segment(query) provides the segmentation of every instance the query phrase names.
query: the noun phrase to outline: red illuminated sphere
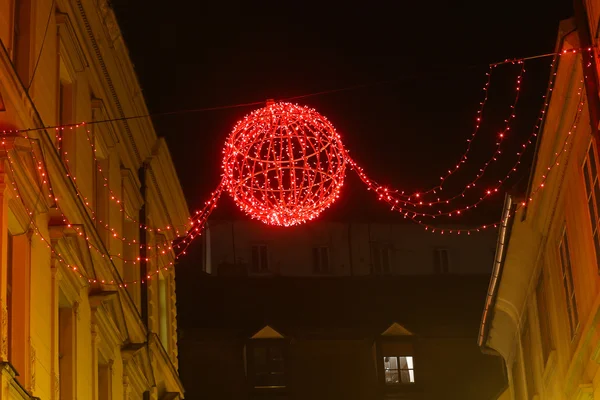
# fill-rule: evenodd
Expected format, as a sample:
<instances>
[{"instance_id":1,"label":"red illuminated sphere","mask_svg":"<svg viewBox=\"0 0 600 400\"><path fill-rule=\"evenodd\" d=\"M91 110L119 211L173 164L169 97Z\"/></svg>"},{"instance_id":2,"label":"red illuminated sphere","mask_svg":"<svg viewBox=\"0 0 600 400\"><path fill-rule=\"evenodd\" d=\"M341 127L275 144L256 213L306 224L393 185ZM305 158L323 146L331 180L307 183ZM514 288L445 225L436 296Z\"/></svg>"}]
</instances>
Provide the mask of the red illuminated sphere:
<instances>
[{"instance_id":1,"label":"red illuminated sphere","mask_svg":"<svg viewBox=\"0 0 600 400\"><path fill-rule=\"evenodd\" d=\"M226 188L238 206L250 216L270 225L290 226L300 224L313 219L337 199L344 181L346 164L345 153L339 134L328 120L313 109L279 101L253 112L237 123L225 144L223 161L224 181Z\"/></svg>"}]
</instances>

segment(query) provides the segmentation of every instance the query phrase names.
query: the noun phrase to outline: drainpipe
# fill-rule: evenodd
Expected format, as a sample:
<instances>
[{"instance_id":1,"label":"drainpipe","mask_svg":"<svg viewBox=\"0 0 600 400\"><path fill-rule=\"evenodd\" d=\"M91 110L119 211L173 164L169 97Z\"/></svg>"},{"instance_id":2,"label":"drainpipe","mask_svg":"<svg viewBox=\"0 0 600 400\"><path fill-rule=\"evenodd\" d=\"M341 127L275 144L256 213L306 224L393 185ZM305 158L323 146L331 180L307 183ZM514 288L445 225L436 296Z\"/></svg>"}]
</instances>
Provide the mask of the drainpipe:
<instances>
[{"instance_id":1,"label":"drainpipe","mask_svg":"<svg viewBox=\"0 0 600 400\"><path fill-rule=\"evenodd\" d=\"M502 223L498 237L492 274L485 302L478 338L478 344L484 352L487 351L493 353L485 344L489 330L489 326L501 276L507 249L508 243L516 209L516 203L513 203L511 196L507 194L505 198L502 217Z\"/></svg>"}]
</instances>

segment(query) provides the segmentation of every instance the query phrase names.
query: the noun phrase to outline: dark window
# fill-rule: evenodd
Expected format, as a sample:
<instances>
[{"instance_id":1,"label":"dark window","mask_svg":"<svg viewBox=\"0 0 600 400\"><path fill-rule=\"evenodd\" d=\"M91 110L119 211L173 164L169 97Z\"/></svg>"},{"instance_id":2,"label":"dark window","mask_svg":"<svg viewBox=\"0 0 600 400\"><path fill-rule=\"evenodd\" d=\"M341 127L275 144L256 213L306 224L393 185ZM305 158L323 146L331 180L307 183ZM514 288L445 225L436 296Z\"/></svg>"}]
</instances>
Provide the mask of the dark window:
<instances>
[{"instance_id":1,"label":"dark window","mask_svg":"<svg viewBox=\"0 0 600 400\"><path fill-rule=\"evenodd\" d=\"M527 400L532 399L536 391L535 388L535 382L533 374L533 355L531 350L532 344L531 330L530 330L528 321L525 321L525 329L522 335L523 361L524 368L525 372L525 379L527 396Z\"/></svg>"},{"instance_id":2,"label":"dark window","mask_svg":"<svg viewBox=\"0 0 600 400\"><path fill-rule=\"evenodd\" d=\"M286 386L285 381L284 351L282 343L275 344L254 344L252 347L252 354L254 382L253 383L255 388L281 388Z\"/></svg>"},{"instance_id":3,"label":"dark window","mask_svg":"<svg viewBox=\"0 0 600 400\"><path fill-rule=\"evenodd\" d=\"M266 245L252 245L252 272L266 272L269 270L268 265L268 253Z\"/></svg>"},{"instance_id":4,"label":"dark window","mask_svg":"<svg viewBox=\"0 0 600 400\"><path fill-rule=\"evenodd\" d=\"M371 244L372 266L372 273L379 274L386 274L391 272L391 247L389 244L374 242Z\"/></svg>"},{"instance_id":5,"label":"dark window","mask_svg":"<svg viewBox=\"0 0 600 400\"><path fill-rule=\"evenodd\" d=\"M7 249L7 300L6 298L7 306L7 333L8 353L7 355L9 360L12 361L12 353L13 325L12 321L13 313L13 271L14 267L13 250L13 236L8 232Z\"/></svg>"},{"instance_id":6,"label":"dark window","mask_svg":"<svg viewBox=\"0 0 600 400\"><path fill-rule=\"evenodd\" d=\"M313 264L313 271L316 273L326 273L330 272L329 247L314 247L312 252Z\"/></svg>"},{"instance_id":7,"label":"dark window","mask_svg":"<svg viewBox=\"0 0 600 400\"><path fill-rule=\"evenodd\" d=\"M434 249L434 272L437 274L446 274L450 272L449 261L449 255L447 249Z\"/></svg>"},{"instance_id":8,"label":"dark window","mask_svg":"<svg viewBox=\"0 0 600 400\"><path fill-rule=\"evenodd\" d=\"M541 345L544 365L545 365L553 346L552 343L552 339L548 308L546 288L544 278L544 272L542 269L536 289L536 296L537 310L541 340Z\"/></svg>"},{"instance_id":9,"label":"dark window","mask_svg":"<svg viewBox=\"0 0 600 400\"><path fill-rule=\"evenodd\" d=\"M410 384L415 382L414 371L413 356L385 356L383 360L384 361L385 381L386 385Z\"/></svg>"},{"instance_id":10,"label":"dark window","mask_svg":"<svg viewBox=\"0 0 600 400\"><path fill-rule=\"evenodd\" d=\"M597 268L600 269L600 231L599 227L600 223L600 182L598 178L598 173L594 146L594 142L592 141L588 151L588 155L584 163L583 169L588 208L590 217L591 226L595 249L597 264Z\"/></svg>"},{"instance_id":11,"label":"dark window","mask_svg":"<svg viewBox=\"0 0 600 400\"><path fill-rule=\"evenodd\" d=\"M573 280L570 253L566 229L565 229L562 240L559 247L561 266L561 272L565 296L566 305L569 322L571 337L575 335L579 323L578 316L577 303Z\"/></svg>"}]
</instances>

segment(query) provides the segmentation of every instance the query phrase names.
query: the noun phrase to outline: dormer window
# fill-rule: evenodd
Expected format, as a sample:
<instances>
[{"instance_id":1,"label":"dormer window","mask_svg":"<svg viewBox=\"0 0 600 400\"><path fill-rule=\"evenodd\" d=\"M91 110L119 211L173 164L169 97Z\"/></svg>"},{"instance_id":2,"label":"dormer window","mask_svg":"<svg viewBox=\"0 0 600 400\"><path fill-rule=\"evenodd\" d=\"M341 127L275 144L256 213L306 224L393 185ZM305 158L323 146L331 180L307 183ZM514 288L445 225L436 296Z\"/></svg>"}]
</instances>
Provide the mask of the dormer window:
<instances>
[{"instance_id":1,"label":"dormer window","mask_svg":"<svg viewBox=\"0 0 600 400\"><path fill-rule=\"evenodd\" d=\"M381 335L378 341L378 360L380 375L379 380L381 384L386 387L386 391L396 392L404 387L414 385L416 381L415 372L415 357L414 344L415 336L403 326L397 323L392 323Z\"/></svg>"},{"instance_id":2,"label":"dormer window","mask_svg":"<svg viewBox=\"0 0 600 400\"><path fill-rule=\"evenodd\" d=\"M253 335L247 343L246 350L246 357L248 382L252 390L284 390L287 386L287 376L286 378L287 367L285 357L287 340L278 332L269 326L265 327Z\"/></svg>"}]
</instances>

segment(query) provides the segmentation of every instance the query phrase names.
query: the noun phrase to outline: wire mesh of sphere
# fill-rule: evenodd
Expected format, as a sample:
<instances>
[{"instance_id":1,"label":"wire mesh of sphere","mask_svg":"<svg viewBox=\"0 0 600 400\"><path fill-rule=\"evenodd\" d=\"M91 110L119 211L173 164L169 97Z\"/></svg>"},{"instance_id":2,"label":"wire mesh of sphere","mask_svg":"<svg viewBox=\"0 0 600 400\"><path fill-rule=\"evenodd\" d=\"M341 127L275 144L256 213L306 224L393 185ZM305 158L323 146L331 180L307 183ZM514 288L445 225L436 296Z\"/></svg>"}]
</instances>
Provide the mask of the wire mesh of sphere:
<instances>
[{"instance_id":1,"label":"wire mesh of sphere","mask_svg":"<svg viewBox=\"0 0 600 400\"><path fill-rule=\"evenodd\" d=\"M225 187L240 209L252 217L270 225L293 226L313 219L337 200L344 181L346 164L345 151L338 133L328 120L313 109L279 101L253 112L237 123L227 140L224 148L223 167Z\"/></svg>"}]
</instances>

